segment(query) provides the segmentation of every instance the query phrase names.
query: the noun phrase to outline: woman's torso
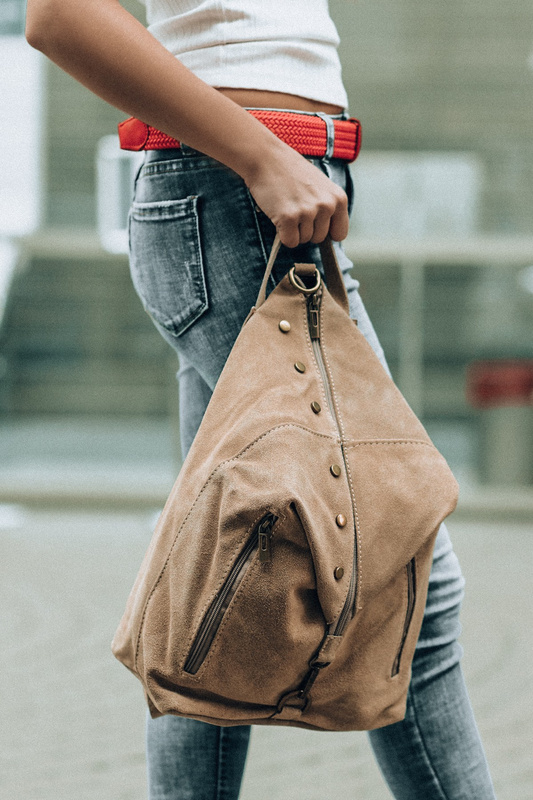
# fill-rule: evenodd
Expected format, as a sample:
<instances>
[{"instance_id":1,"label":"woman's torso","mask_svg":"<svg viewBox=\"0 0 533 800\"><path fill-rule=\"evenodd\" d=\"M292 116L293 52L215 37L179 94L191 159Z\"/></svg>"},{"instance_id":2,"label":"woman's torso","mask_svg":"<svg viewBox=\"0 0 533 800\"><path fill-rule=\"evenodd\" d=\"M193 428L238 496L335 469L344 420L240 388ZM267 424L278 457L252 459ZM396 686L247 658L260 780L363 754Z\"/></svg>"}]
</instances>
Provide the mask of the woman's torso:
<instances>
[{"instance_id":1,"label":"woman's torso","mask_svg":"<svg viewBox=\"0 0 533 800\"><path fill-rule=\"evenodd\" d=\"M339 39L335 26L329 15L327 0L144 0L147 11L148 30L187 67L207 83L219 89L240 105L339 113L348 105L337 50Z\"/></svg>"}]
</instances>

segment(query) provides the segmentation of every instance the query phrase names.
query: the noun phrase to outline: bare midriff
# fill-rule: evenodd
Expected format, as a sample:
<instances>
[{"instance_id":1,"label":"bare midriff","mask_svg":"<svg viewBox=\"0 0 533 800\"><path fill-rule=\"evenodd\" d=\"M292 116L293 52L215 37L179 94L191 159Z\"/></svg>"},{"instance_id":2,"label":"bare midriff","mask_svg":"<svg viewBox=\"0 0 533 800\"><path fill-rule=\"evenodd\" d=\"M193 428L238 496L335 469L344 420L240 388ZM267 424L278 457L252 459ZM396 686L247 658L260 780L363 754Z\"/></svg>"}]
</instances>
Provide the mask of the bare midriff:
<instances>
[{"instance_id":1,"label":"bare midriff","mask_svg":"<svg viewBox=\"0 0 533 800\"><path fill-rule=\"evenodd\" d=\"M312 112L322 112L328 114L339 114L343 111L342 107L284 93L261 90L217 87L219 91L239 105L246 107L270 108L296 110Z\"/></svg>"}]
</instances>

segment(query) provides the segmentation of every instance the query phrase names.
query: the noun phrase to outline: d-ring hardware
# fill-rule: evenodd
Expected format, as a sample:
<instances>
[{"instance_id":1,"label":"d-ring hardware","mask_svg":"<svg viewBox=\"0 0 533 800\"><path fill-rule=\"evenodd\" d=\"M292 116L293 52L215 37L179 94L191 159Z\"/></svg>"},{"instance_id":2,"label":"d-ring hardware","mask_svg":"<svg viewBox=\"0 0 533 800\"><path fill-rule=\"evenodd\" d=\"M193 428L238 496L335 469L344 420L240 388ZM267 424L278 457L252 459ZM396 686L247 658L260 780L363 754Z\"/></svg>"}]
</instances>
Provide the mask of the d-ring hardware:
<instances>
[{"instance_id":1,"label":"d-ring hardware","mask_svg":"<svg viewBox=\"0 0 533 800\"><path fill-rule=\"evenodd\" d=\"M295 272L295 267L293 266L289 272L289 279L291 283L295 288L301 292L306 295L310 295L315 293L319 288L321 284L321 275L318 269L316 269L316 285L308 289L301 281L298 277Z\"/></svg>"}]
</instances>

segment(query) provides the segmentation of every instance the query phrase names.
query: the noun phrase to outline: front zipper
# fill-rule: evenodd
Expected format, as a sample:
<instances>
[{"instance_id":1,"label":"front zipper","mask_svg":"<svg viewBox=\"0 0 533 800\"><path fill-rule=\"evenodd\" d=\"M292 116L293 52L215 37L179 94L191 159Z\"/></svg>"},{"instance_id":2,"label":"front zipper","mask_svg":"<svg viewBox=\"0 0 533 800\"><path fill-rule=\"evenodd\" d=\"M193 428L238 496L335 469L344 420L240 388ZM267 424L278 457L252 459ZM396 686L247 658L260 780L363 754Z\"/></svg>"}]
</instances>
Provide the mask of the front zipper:
<instances>
[{"instance_id":1,"label":"front zipper","mask_svg":"<svg viewBox=\"0 0 533 800\"><path fill-rule=\"evenodd\" d=\"M320 320L321 288L307 298L307 314L308 328L314 355L322 381L327 402L332 417L336 425L341 444L341 449L346 475L348 475L348 470L343 442L342 431L333 400L333 396L322 349L320 334ZM356 593L357 577L357 532L355 530L352 572L346 600L335 626L327 625L326 635L341 636L354 613L353 607ZM330 664L316 662L316 654L309 662L310 668L297 691L282 697L276 713L280 713L284 705L294 696L304 705L300 706L301 712L305 711L310 691L321 670Z\"/></svg>"},{"instance_id":2,"label":"front zipper","mask_svg":"<svg viewBox=\"0 0 533 800\"><path fill-rule=\"evenodd\" d=\"M332 416L335 421L340 435L340 427L335 409L330 385L323 357L320 340L320 304L321 298L317 292L310 297L308 304L308 323L312 346L315 357L324 386L327 402Z\"/></svg>"},{"instance_id":3,"label":"front zipper","mask_svg":"<svg viewBox=\"0 0 533 800\"><path fill-rule=\"evenodd\" d=\"M271 557L271 536L272 528L279 517L269 512L255 525L251 534L232 567L222 586L209 607L201 623L183 668L188 674L196 674L204 661L211 646L225 614L257 550L259 550L260 562L269 561Z\"/></svg>"},{"instance_id":4,"label":"front zipper","mask_svg":"<svg viewBox=\"0 0 533 800\"><path fill-rule=\"evenodd\" d=\"M413 615L416 599L416 566L415 557L406 565L407 579L407 605L401 641L393 664L391 676L393 677L399 673L401 657Z\"/></svg>"},{"instance_id":5,"label":"front zipper","mask_svg":"<svg viewBox=\"0 0 533 800\"><path fill-rule=\"evenodd\" d=\"M341 449L346 475L348 472L341 428L333 400L332 392L323 355L320 334L320 317L321 289L309 297L307 302L308 324L313 351L323 383L329 409L336 424L341 443ZM352 571L347 598L332 634L338 636L342 635L353 614L353 607L356 593L357 573L357 530L354 539L354 547Z\"/></svg>"}]
</instances>

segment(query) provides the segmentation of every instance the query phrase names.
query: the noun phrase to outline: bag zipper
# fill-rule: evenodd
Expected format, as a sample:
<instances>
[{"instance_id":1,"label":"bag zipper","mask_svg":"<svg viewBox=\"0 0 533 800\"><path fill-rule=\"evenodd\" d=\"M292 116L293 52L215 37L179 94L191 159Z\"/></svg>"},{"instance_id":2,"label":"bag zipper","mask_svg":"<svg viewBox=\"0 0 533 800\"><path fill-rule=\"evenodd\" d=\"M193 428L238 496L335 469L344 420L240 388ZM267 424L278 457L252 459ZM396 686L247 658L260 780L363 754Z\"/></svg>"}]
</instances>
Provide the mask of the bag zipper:
<instances>
[{"instance_id":1,"label":"bag zipper","mask_svg":"<svg viewBox=\"0 0 533 800\"><path fill-rule=\"evenodd\" d=\"M393 664L391 675L393 677L399 673L401 657L411 622L414 611L416 596L416 562L414 557L406 566L407 578L407 605L401 641Z\"/></svg>"},{"instance_id":2,"label":"bag zipper","mask_svg":"<svg viewBox=\"0 0 533 800\"><path fill-rule=\"evenodd\" d=\"M269 511L255 526L244 547L235 561L222 586L209 607L201 623L184 665L183 670L190 674L196 674L204 661L211 646L225 614L257 550L259 550L259 560L264 563L271 560L271 539L272 529L278 517Z\"/></svg>"},{"instance_id":3,"label":"bag zipper","mask_svg":"<svg viewBox=\"0 0 533 800\"><path fill-rule=\"evenodd\" d=\"M324 386L327 403L341 439L341 449L346 475L348 471L342 437L342 431L334 404L331 388L325 364L320 337L320 319L321 289L309 296L307 303L308 319L308 325L313 351ZM356 593L357 575L357 534L354 538L353 566L347 598L335 627L331 632L334 635L339 636L343 634L347 624L353 616L353 607Z\"/></svg>"},{"instance_id":4,"label":"bag zipper","mask_svg":"<svg viewBox=\"0 0 533 800\"><path fill-rule=\"evenodd\" d=\"M333 396L322 349L320 334L320 311L322 292L321 288L307 297L307 321L313 352L323 384L327 403L338 432L341 442L341 449L346 475L348 470L342 437L342 431L333 400ZM317 662L317 655L320 651L322 644L309 662L309 669L298 690L289 693L280 699L276 713L280 713L285 705L295 701L303 714L308 704L310 691L321 670L329 666L329 662ZM327 625L325 635L326 637L330 635L341 636L353 615L357 581L357 535L354 535L354 544L352 572L346 600L338 619L334 625Z\"/></svg>"}]
</instances>

